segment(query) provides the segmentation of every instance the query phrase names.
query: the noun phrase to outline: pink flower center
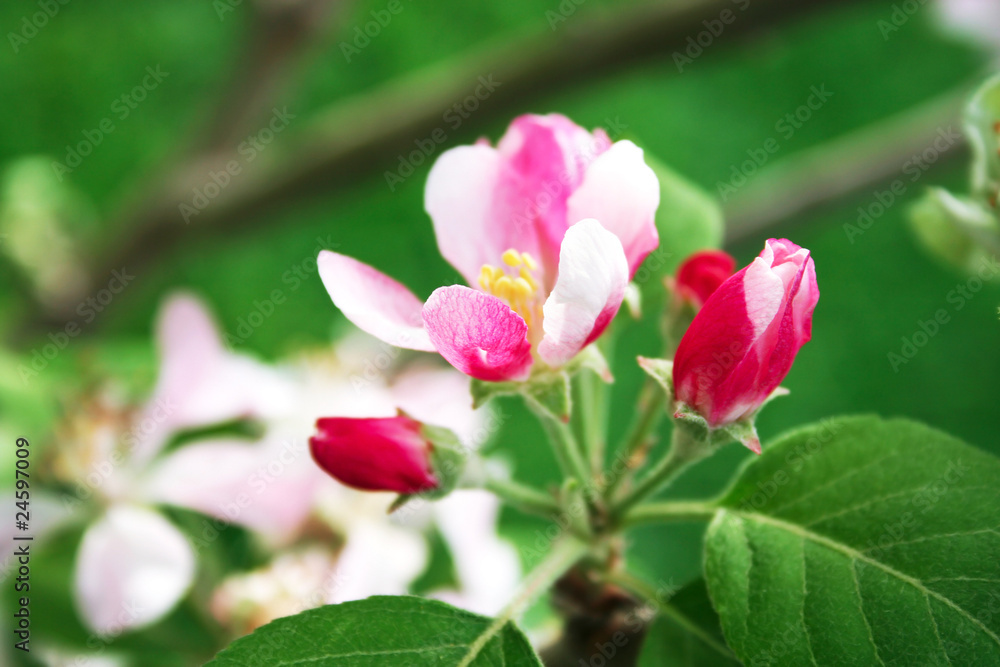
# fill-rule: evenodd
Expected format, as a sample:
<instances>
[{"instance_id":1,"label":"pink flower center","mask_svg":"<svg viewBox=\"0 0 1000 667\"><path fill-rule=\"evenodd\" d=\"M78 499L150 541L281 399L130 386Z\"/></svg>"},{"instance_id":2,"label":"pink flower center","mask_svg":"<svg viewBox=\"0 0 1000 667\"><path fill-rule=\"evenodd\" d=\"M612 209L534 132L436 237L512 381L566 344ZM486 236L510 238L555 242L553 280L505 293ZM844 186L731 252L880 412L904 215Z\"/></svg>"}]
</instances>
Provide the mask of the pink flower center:
<instances>
[{"instance_id":1,"label":"pink flower center","mask_svg":"<svg viewBox=\"0 0 1000 667\"><path fill-rule=\"evenodd\" d=\"M541 299L540 284L535 276L539 266L535 259L526 252L522 253L509 248L502 256L503 266L483 265L480 272L479 285L485 293L495 296L503 301L515 312L522 317L530 330L541 321Z\"/></svg>"}]
</instances>

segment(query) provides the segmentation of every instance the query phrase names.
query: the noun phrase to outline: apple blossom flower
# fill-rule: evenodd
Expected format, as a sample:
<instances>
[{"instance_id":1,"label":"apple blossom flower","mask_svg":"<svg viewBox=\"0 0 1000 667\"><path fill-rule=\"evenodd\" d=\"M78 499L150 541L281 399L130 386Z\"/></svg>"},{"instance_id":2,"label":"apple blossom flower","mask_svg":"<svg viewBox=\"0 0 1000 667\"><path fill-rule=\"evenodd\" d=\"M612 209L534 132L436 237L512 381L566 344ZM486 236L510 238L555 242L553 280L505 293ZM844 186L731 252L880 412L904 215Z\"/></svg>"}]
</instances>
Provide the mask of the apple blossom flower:
<instances>
[{"instance_id":1,"label":"apple blossom flower","mask_svg":"<svg viewBox=\"0 0 1000 667\"><path fill-rule=\"evenodd\" d=\"M719 250L707 250L694 253L681 264L672 280L672 289L679 299L690 304L697 311L722 283L731 276L735 267L735 260L726 252Z\"/></svg>"},{"instance_id":2,"label":"apple blossom flower","mask_svg":"<svg viewBox=\"0 0 1000 667\"><path fill-rule=\"evenodd\" d=\"M751 417L778 386L788 372L798 351L811 337L812 314L819 296L813 261L808 251L787 240L769 239L758 258L724 282L707 300L681 341L674 361L672 374L677 400L702 417L710 428L720 428Z\"/></svg>"},{"instance_id":3,"label":"apple blossom flower","mask_svg":"<svg viewBox=\"0 0 1000 667\"><path fill-rule=\"evenodd\" d=\"M369 266L344 255L324 250L318 260L320 276L335 305L359 328L394 346L439 353L461 372L484 381L526 380L537 358L549 366L560 367L600 336L620 307L629 278L659 242L653 218L659 202L658 178L643 160L642 151L629 141L611 142L603 132L589 133L560 115L517 117L495 149L484 142L448 150L437 160L429 176L424 200L442 253L469 284L437 288L424 303L400 283Z\"/></svg>"},{"instance_id":4,"label":"apple blossom flower","mask_svg":"<svg viewBox=\"0 0 1000 667\"><path fill-rule=\"evenodd\" d=\"M392 500L390 494L360 494L332 482L312 461L303 433L322 412L367 417L392 416L402 407L418 418L448 426L470 444L483 419L468 403L468 379L453 370L415 366L391 378L384 374L355 383L359 369L341 362L375 356L371 344L346 341L336 363L269 366L225 349L221 334L203 304L193 297L178 294L167 299L155 325L161 360L159 379L149 401L137 410L115 392L105 390L79 408L61 429L59 454L52 462L53 473L75 489L75 498L63 497L73 506L97 496L102 510L85 530L75 559L74 592L82 620L99 635L112 635L146 626L168 613L190 588L197 567L194 548L214 539L217 531L232 523L252 531L273 546L290 543L303 533L322 500L335 491L342 506L357 508L360 496L374 496L380 507L364 514L348 509L354 515L342 534L345 544L338 561L338 571L348 572L352 583L339 593L364 597L371 594L404 592L426 563L426 546L419 535L388 524L385 509ZM201 440L164 451L171 439L181 431L252 417L264 427L264 436L254 442L224 436ZM190 540L155 508L170 505L197 511L216 520ZM392 554L378 553L387 544L393 545Z\"/></svg>"},{"instance_id":5,"label":"apple blossom flower","mask_svg":"<svg viewBox=\"0 0 1000 667\"><path fill-rule=\"evenodd\" d=\"M76 487L74 505L97 495L103 510L84 533L76 556L74 590L83 622L100 635L110 635L148 625L163 616L183 597L194 578L196 558L188 539L153 507L164 502L212 514L210 506L231 522L253 529L300 524L308 505L300 497L310 489L302 475L321 480L303 455L296 474L283 475L280 483L264 486L249 506L239 506L235 489L246 487L249 474L272 461L274 444L214 443L186 445L158 459L167 443L179 431L254 415L277 414L293 404L292 386L284 375L249 358L225 351L219 334L203 305L193 297L181 295L167 299L158 319L157 333L161 354L160 378L151 400L137 414L113 394L105 392L74 415L61 437L64 444L52 465L54 474Z\"/></svg>"}]
</instances>

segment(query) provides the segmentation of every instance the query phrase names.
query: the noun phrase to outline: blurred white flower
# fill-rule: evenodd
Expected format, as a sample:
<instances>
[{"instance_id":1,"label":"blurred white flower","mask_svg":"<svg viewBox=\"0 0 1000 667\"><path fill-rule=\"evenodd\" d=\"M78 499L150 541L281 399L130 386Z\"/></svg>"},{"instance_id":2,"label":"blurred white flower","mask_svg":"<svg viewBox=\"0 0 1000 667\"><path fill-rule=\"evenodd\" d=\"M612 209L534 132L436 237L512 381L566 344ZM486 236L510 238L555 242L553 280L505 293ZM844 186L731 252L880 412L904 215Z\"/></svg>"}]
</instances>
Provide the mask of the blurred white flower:
<instances>
[{"instance_id":1,"label":"blurred white flower","mask_svg":"<svg viewBox=\"0 0 1000 667\"><path fill-rule=\"evenodd\" d=\"M499 499L487 492L476 490L458 491L435 503L433 509L436 522L450 550L455 566L459 587L458 591L439 591L434 596L448 603L476 613L493 616L503 609L517 589L522 574L517 549L497 535L497 524L500 507Z\"/></svg>"},{"instance_id":2,"label":"blurred white flower","mask_svg":"<svg viewBox=\"0 0 1000 667\"><path fill-rule=\"evenodd\" d=\"M485 441L484 411L472 411L467 378L447 368L414 366L396 374L398 352L365 338L348 338L329 353L309 355L289 364L270 366L225 349L220 332L201 301L185 294L167 298L155 328L162 365L152 399L134 416L122 399L106 394L70 425L72 433L54 466L59 476L77 486L78 498L100 497L105 510L85 533L76 558L75 592L82 619L99 634L112 634L149 625L170 611L189 589L196 569L194 550L187 537L152 508L162 504L186 508L253 531L273 547L292 544L308 530L310 517L324 518L344 543L335 560L338 583L322 601L340 602L380 594L402 594L427 565L428 549L419 524L396 526L387 514L392 495L363 493L345 487L325 475L311 459L307 439L317 418L328 416L391 416L401 409L423 421L450 428L471 448ZM276 577L268 594L261 593L251 616L229 613L248 623L286 613L288 602L287 572L323 571L315 554L302 562L282 561L250 582ZM252 417L265 431L256 443L231 437L203 439L164 453L164 448L179 432L228 422ZM227 595L234 600L250 595L235 583Z\"/></svg>"},{"instance_id":3,"label":"blurred white flower","mask_svg":"<svg viewBox=\"0 0 1000 667\"><path fill-rule=\"evenodd\" d=\"M280 555L266 566L248 573L230 576L213 592L211 610L214 617L237 636L249 633L258 627L279 618L332 602L334 593L341 583L336 566L336 555L328 549L316 546Z\"/></svg>"},{"instance_id":4,"label":"blurred white flower","mask_svg":"<svg viewBox=\"0 0 1000 667\"><path fill-rule=\"evenodd\" d=\"M63 447L53 466L55 474L76 487L77 502L98 495L105 510L84 533L76 558L74 589L82 620L99 635L108 635L143 627L160 619L184 596L195 574L195 556L187 537L149 506L162 501L205 512L215 503L233 502L238 475L260 468L268 476L272 443L257 445L234 444L221 450L218 446L188 445L156 461L165 444L179 431L251 416L265 417L290 410L293 384L281 374L251 359L225 351L219 333L202 304L189 295L169 298L158 317L157 334L161 357L160 377L152 398L136 418L115 396L102 396L71 421ZM295 500L310 491L287 476L278 483L265 484L252 503L227 520L252 529L301 522L302 503Z\"/></svg>"},{"instance_id":5,"label":"blurred white flower","mask_svg":"<svg viewBox=\"0 0 1000 667\"><path fill-rule=\"evenodd\" d=\"M995 0L938 0L936 10L945 29L976 41L993 51L1000 60L1000 4Z\"/></svg>"}]
</instances>

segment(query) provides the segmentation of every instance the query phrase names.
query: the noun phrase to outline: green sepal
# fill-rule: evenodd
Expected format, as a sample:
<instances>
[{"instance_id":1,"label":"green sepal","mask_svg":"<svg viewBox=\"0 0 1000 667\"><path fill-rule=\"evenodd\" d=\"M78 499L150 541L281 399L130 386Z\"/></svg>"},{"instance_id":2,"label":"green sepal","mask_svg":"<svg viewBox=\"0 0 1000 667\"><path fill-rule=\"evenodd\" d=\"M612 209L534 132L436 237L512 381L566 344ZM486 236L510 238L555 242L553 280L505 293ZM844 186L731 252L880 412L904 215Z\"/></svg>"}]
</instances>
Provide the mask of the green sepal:
<instances>
[{"instance_id":1,"label":"green sepal","mask_svg":"<svg viewBox=\"0 0 1000 667\"><path fill-rule=\"evenodd\" d=\"M487 403L496 396L513 395L521 393L522 382L490 382L472 378L470 385L470 389L473 400L473 408L478 409Z\"/></svg>"},{"instance_id":2,"label":"green sepal","mask_svg":"<svg viewBox=\"0 0 1000 667\"><path fill-rule=\"evenodd\" d=\"M560 371L535 378L524 385L523 392L526 398L533 403L564 423L569 421L572 407L571 389L569 373Z\"/></svg>"},{"instance_id":3,"label":"green sepal","mask_svg":"<svg viewBox=\"0 0 1000 667\"><path fill-rule=\"evenodd\" d=\"M599 348L596 344L589 345L580 352L564 367L563 371L571 377L577 373L586 369L595 373L606 383L610 383L614 382L614 378L611 372L608 362Z\"/></svg>"},{"instance_id":4,"label":"green sepal","mask_svg":"<svg viewBox=\"0 0 1000 667\"><path fill-rule=\"evenodd\" d=\"M736 422L720 427L714 428L710 427L707 421L691 407L682 402L677 402L673 416L676 426L687 429L693 437L700 438L710 444L714 449L734 441L739 442L756 454L761 454L761 444L755 425L756 417L764 406L777 397L786 395L790 392L785 387L779 387L772 391L757 410L747 417Z\"/></svg>"},{"instance_id":5,"label":"green sepal","mask_svg":"<svg viewBox=\"0 0 1000 667\"><path fill-rule=\"evenodd\" d=\"M675 394L672 375L673 361L669 360L651 358L639 356L637 360L640 367L661 386L666 394L666 402L668 409L672 406Z\"/></svg>"},{"instance_id":6,"label":"green sepal","mask_svg":"<svg viewBox=\"0 0 1000 667\"><path fill-rule=\"evenodd\" d=\"M389 507L389 513L394 512L416 497L431 501L440 499L451 493L459 484L467 463L467 451L455 433L447 428L421 423L421 434L431 445L429 457L431 468L438 483L437 488L416 494L400 494Z\"/></svg>"}]
</instances>

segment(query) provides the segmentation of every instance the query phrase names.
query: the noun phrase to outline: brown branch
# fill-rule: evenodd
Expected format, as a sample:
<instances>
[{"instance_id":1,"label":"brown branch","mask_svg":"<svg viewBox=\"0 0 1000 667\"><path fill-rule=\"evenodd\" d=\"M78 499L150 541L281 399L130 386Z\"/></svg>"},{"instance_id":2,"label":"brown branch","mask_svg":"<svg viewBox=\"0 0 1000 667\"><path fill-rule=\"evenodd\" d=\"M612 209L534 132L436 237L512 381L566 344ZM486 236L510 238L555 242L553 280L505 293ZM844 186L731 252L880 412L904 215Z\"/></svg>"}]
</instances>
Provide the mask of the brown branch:
<instances>
[{"instance_id":1,"label":"brown branch","mask_svg":"<svg viewBox=\"0 0 1000 667\"><path fill-rule=\"evenodd\" d=\"M670 55L687 47L687 39L707 30L702 21L716 19L724 9L734 12L736 18L712 46L722 48L741 38L818 9L852 3L859 0L818 0L808 3L791 0L756 0L740 13L734 0L686 0L572 17L541 34L512 39L454 60L451 64L415 73L384 85L360 97L337 104L302 128L297 139L282 137L191 220L191 225L184 224L179 205L191 201L193 188L204 186L207 174L237 156L217 156L177 176L143 206L126 214L111 228L123 237L98 258L91 275L102 276L116 266L148 264L199 228L219 230L262 222L277 209L303 197L346 187L378 171L395 168L398 155L414 150L414 140L428 137L435 129L447 129L441 115L480 86L480 77L491 77L500 84L461 128L466 132L513 113L520 112L541 96L604 76L649 57ZM541 12L538 21L548 20Z\"/></svg>"},{"instance_id":2,"label":"brown branch","mask_svg":"<svg viewBox=\"0 0 1000 667\"><path fill-rule=\"evenodd\" d=\"M763 228L777 226L829 205L852 193L868 188L876 189L895 179L903 180L907 188L911 185L911 175L903 170L921 167L912 160L930 149L936 153L934 165L961 155L965 143L961 130L961 112L980 78L959 85L919 106L777 162L754 177L725 203L727 243L735 242L760 232ZM855 222L853 217L845 222Z\"/></svg>"}]
</instances>

